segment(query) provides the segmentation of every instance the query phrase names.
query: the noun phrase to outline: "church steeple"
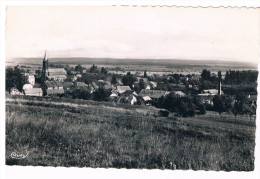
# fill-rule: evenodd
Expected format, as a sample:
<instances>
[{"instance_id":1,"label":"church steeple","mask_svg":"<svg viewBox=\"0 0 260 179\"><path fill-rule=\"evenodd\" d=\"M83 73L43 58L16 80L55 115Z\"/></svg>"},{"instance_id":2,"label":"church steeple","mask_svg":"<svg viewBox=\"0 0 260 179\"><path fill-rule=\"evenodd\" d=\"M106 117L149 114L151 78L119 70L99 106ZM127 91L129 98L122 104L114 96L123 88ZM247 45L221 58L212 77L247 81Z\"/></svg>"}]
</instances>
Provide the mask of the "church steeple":
<instances>
[{"instance_id":1,"label":"church steeple","mask_svg":"<svg viewBox=\"0 0 260 179\"><path fill-rule=\"evenodd\" d=\"M47 53L45 49L45 53L43 61L44 59L44 61L48 60L47 57Z\"/></svg>"},{"instance_id":2,"label":"church steeple","mask_svg":"<svg viewBox=\"0 0 260 179\"><path fill-rule=\"evenodd\" d=\"M42 74L42 80L45 81L47 80L47 74L48 66L48 62L47 53L45 49L44 59L43 59Z\"/></svg>"}]
</instances>

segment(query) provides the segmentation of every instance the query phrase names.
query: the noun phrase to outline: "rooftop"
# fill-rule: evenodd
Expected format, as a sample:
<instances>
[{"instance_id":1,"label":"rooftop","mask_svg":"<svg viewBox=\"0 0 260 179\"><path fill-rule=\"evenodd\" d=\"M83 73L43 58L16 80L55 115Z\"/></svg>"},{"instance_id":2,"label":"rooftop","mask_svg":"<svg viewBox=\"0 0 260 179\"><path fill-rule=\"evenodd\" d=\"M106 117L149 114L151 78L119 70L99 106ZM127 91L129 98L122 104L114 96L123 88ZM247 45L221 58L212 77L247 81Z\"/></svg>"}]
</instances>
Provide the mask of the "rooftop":
<instances>
[{"instance_id":1,"label":"rooftop","mask_svg":"<svg viewBox=\"0 0 260 179\"><path fill-rule=\"evenodd\" d=\"M149 96L151 98L160 98L160 97L165 95L166 93L166 91L160 90L156 90L142 89L140 93L139 92L139 96L146 97L144 96Z\"/></svg>"}]
</instances>

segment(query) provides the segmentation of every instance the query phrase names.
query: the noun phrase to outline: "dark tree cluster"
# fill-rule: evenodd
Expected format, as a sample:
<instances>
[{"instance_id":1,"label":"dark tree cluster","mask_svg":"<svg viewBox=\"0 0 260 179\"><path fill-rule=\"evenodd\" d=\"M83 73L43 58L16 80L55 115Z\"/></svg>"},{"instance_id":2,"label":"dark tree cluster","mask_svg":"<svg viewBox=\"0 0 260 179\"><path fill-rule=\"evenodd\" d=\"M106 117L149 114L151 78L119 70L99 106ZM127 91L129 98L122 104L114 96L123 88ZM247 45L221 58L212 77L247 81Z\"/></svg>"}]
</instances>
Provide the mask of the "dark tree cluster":
<instances>
[{"instance_id":1,"label":"dark tree cluster","mask_svg":"<svg viewBox=\"0 0 260 179\"><path fill-rule=\"evenodd\" d=\"M169 77L168 83L169 82L170 83L179 84L180 83L181 75L179 74L172 74L168 75Z\"/></svg>"},{"instance_id":2,"label":"dark tree cluster","mask_svg":"<svg viewBox=\"0 0 260 179\"><path fill-rule=\"evenodd\" d=\"M95 82L99 80L103 80L107 77L103 74L99 73L84 73L83 72L82 77L81 77L76 80L80 82L84 82L88 84L89 84L93 82Z\"/></svg>"},{"instance_id":3,"label":"dark tree cluster","mask_svg":"<svg viewBox=\"0 0 260 179\"><path fill-rule=\"evenodd\" d=\"M211 72L208 70L204 69L201 74L201 76L202 80L206 80L210 81L211 76Z\"/></svg>"},{"instance_id":4,"label":"dark tree cluster","mask_svg":"<svg viewBox=\"0 0 260 179\"><path fill-rule=\"evenodd\" d=\"M227 85L224 87L223 88L224 93L227 94L231 95L235 95L239 93L250 94L255 94L256 96L257 92L257 83L247 83L249 84L237 85Z\"/></svg>"},{"instance_id":5,"label":"dark tree cluster","mask_svg":"<svg viewBox=\"0 0 260 179\"><path fill-rule=\"evenodd\" d=\"M73 97L71 98L78 99L82 99L87 100L92 99L93 96L92 95L89 90L83 89L77 89L75 90L74 90L69 94Z\"/></svg>"},{"instance_id":6,"label":"dark tree cluster","mask_svg":"<svg viewBox=\"0 0 260 179\"><path fill-rule=\"evenodd\" d=\"M132 74L129 72L127 74L122 77L122 82L124 86L128 86L132 88L133 83L136 81L137 81L137 80L136 76Z\"/></svg>"},{"instance_id":7,"label":"dark tree cluster","mask_svg":"<svg viewBox=\"0 0 260 179\"><path fill-rule=\"evenodd\" d=\"M234 106L232 110L232 112L235 116L236 117L238 115L249 115L251 120L251 116L256 114L256 103L254 103L248 100L247 96L246 95L242 93L238 93L235 97L235 101Z\"/></svg>"},{"instance_id":8,"label":"dark tree cluster","mask_svg":"<svg viewBox=\"0 0 260 179\"><path fill-rule=\"evenodd\" d=\"M75 71L79 72L80 73L84 72L83 71L83 67L79 64L80 65L75 66Z\"/></svg>"},{"instance_id":9,"label":"dark tree cluster","mask_svg":"<svg viewBox=\"0 0 260 179\"><path fill-rule=\"evenodd\" d=\"M258 71L246 70L248 71L240 71L230 70L226 72L225 79L225 83L230 84L235 84L248 83L252 83L257 81L258 73Z\"/></svg>"},{"instance_id":10,"label":"dark tree cluster","mask_svg":"<svg viewBox=\"0 0 260 179\"><path fill-rule=\"evenodd\" d=\"M190 116L191 117L195 115L196 114L196 110L198 110L200 114L205 114L206 112L205 107L202 103L198 98L194 97L193 98L189 96L181 97L178 96L173 93L170 93L169 95L163 96L158 99L158 101L154 102L153 105L159 108L163 108L180 116L186 117Z\"/></svg>"},{"instance_id":11,"label":"dark tree cluster","mask_svg":"<svg viewBox=\"0 0 260 179\"><path fill-rule=\"evenodd\" d=\"M103 88L100 88L91 93L89 89L76 89L71 91L67 91L63 96L63 97L77 99L89 100L102 101L109 101L109 96L111 95L111 91Z\"/></svg>"},{"instance_id":12,"label":"dark tree cluster","mask_svg":"<svg viewBox=\"0 0 260 179\"><path fill-rule=\"evenodd\" d=\"M114 73L111 80L111 84L116 85L117 83L117 79L115 74Z\"/></svg>"},{"instance_id":13,"label":"dark tree cluster","mask_svg":"<svg viewBox=\"0 0 260 179\"><path fill-rule=\"evenodd\" d=\"M99 73L99 70L97 66L93 64L90 68L89 71L91 73Z\"/></svg>"},{"instance_id":14,"label":"dark tree cluster","mask_svg":"<svg viewBox=\"0 0 260 179\"><path fill-rule=\"evenodd\" d=\"M6 92L7 90L10 94L12 88L16 88L17 89L21 92L23 91L23 86L27 81L27 80L26 76L23 75L23 71L17 66L13 68L7 68L6 71Z\"/></svg>"},{"instance_id":15,"label":"dark tree cluster","mask_svg":"<svg viewBox=\"0 0 260 179\"><path fill-rule=\"evenodd\" d=\"M230 112L232 108L232 101L233 101L231 96L227 95L222 95L220 96L216 95L215 97L214 95L213 101L214 107L213 105L213 110L219 113L220 114L222 114L224 112Z\"/></svg>"},{"instance_id":16,"label":"dark tree cluster","mask_svg":"<svg viewBox=\"0 0 260 179\"><path fill-rule=\"evenodd\" d=\"M107 90L103 88L98 88L97 90L93 92L93 100L100 101L109 101L109 96L111 95L111 91L109 90Z\"/></svg>"}]
</instances>

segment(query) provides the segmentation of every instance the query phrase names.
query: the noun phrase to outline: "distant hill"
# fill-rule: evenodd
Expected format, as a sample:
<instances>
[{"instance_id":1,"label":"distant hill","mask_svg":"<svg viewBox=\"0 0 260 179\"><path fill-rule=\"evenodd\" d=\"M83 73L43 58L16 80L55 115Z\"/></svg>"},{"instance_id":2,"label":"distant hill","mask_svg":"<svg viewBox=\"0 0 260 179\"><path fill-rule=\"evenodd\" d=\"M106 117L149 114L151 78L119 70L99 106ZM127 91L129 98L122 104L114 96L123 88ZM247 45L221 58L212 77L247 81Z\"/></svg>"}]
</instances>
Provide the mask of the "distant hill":
<instances>
[{"instance_id":1,"label":"distant hill","mask_svg":"<svg viewBox=\"0 0 260 179\"><path fill-rule=\"evenodd\" d=\"M87 58L76 57L72 58L49 58L49 64L66 64L73 65L77 64L86 65L94 64L101 65L107 65L116 66L114 65L122 66L126 65L127 66L137 65L150 66L163 66L166 68L190 68L194 67L199 68L216 67L219 69L225 68L236 69L248 69L257 70L257 64L244 62L232 61L210 60L192 60L170 59L124 59L102 58ZM38 65L42 65L42 58L16 58L5 61L8 64L12 64L27 65L31 64Z\"/></svg>"}]
</instances>

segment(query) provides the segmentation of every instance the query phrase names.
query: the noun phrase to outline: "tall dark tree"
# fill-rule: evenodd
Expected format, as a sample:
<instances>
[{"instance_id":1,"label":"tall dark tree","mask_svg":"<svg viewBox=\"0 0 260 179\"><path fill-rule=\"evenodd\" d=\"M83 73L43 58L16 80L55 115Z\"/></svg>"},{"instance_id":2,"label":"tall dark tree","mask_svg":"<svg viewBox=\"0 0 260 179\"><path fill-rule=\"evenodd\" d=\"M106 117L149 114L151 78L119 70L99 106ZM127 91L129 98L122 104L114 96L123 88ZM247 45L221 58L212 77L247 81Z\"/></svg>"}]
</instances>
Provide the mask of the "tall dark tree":
<instances>
[{"instance_id":1,"label":"tall dark tree","mask_svg":"<svg viewBox=\"0 0 260 179\"><path fill-rule=\"evenodd\" d=\"M139 86L140 90L143 89L145 89L145 82L142 80L139 81Z\"/></svg>"},{"instance_id":2,"label":"tall dark tree","mask_svg":"<svg viewBox=\"0 0 260 179\"><path fill-rule=\"evenodd\" d=\"M220 96L216 95L215 97L214 95L213 102L213 109L219 113L220 114L222 114L224 112L229 112L232 108L232 98L229 96L222 95Z\"/></svg>"},{"instance_id":3,"label":"tall dark tree","mask_svg":"<svg viewBox=\"0 0 260 179\"><path fill-rule=\"evenodd\" d=\"M211 74L211 72L205 69L204 69L201 74L202 80L210 80Z\"/></svg>"},{"instance_id":4,"label":"tall dark tree","mask_svg":"<svg viewBox=\"0 0 260 179\"><path fill-rule=\"evenodd\" d=\"M222 81L222 76L221 71L218 71L218 80L221 81Z\"/></svg>"},{"instance_id":5,"label":"tall dark tree","mask_svg":"<svg viewBox=\"0 0 260 179\"><path fill-rule=\"evenodd\" d=\"M234 107L232 109L232 113L233 113L235 117L235 121L237 118L238 113L239 115L239 109L240 111L239 107L240 109L239 104L238 102L235 102Z\"/></svg>"},{"instance_id":6,"label":"tall dark tree","mask_svg":"<svg viewBox=\"0 0 260 179\"><path fill-rule=\"evenodd\" d=\"M90 69L89 72L92 73L99 73L99 71L97 66L93 64Z\"/></svg>"},{"instance_id":7,"label":"tall dark tree","mask_svg":"<svg viewBox=\"0 0 260 179\"><path fill-rule=\"evenodd\" d=\"M232 112L235 116L235 118L238 114L241 115L251 115L249 114L253 115L254 111L253 107L255 106L251 105L250 104L250 103L247 97L244 93L238 93L235 98L235 102L234 106L232 110Z\"/></svg>"},{"instance_id":8,"label":"tall dark tree","mask_svg":"<svg viewBox=\"0 0 260 179\"><path fill-rule=\"evenodd\" d=\"M101 69L101 73L103 74L107 74L108 72L103 66Z\"/></svg>"},{"instance_id":9,"label":"tall dark tree","mask_svg":"<svg viewBox=\"0 0 260 179\"><path fill-rule=\"evenodd\" d=\"M206 114L206 108L204 104L200 104L199 107L199 113L202 114Z\"/></svg>"},{"instance_id":10,"label":"tall dark tree","mask_svg":"<svg viewBox=\"0 0 260 179\"><path fill-rule=\"evenodd\" d=\"M117 83L116 75L114 73L111 80L111 84L116 85Z\"/></svg>"},{"instance_id":11,"label":"tall dark tree","mask_svg":"<svg viewBox=\"0 0 260 179\"><path fill-rule=\"evenodd\" d=\"M144 78L147 78L147 71L145 69L144 74Z\"/></svg>"},{"instance_id":12,"label":"tall dark tree","mask_svg":"<svg viewBox=\"0 0 260 179\"><path fill-rule=\"evenodd\" d=\"M75 65L75 71L82 73L83 72L83 68L79 63L76 67Z\"/></svg>"}]
</instances>

